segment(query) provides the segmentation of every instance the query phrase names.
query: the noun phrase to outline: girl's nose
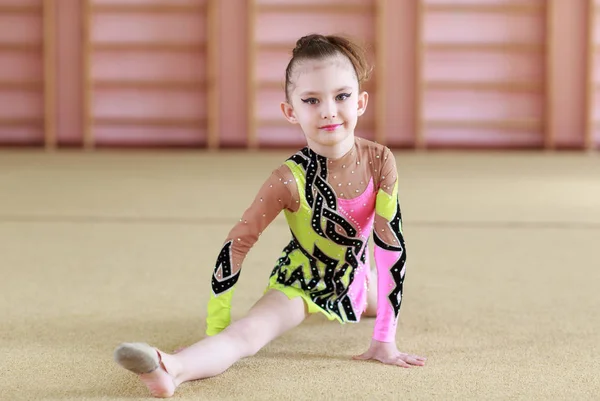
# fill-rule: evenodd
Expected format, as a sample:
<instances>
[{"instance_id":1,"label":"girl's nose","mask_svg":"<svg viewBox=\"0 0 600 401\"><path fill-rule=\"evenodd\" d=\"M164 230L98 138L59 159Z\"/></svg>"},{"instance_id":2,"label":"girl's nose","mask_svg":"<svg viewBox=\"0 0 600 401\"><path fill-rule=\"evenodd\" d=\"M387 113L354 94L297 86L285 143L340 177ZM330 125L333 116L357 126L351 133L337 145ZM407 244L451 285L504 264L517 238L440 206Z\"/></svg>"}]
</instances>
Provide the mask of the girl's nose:
<instances>
[{"instance_id":1,"label":"girl's nose","mask_svg":"<svg viewBox=\"0 0 600 401\"><path fill-rule=\"evenodd\" d=\"M334 119L336 116L336 108L334 104L324 104L321 113L323 119Z\"/></svg>"}]
</instances>

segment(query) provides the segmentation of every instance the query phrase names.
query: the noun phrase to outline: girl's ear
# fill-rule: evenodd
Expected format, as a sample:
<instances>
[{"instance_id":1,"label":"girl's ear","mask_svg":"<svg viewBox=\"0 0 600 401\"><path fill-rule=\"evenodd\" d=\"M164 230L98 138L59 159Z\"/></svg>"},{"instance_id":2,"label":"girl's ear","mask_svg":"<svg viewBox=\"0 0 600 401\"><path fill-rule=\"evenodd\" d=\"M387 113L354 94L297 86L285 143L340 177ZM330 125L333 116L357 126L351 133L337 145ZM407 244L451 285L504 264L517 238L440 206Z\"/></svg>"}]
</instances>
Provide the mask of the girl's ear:
<instances>
[{"instance_id":1,"label":"girl's ear","mask_svg":"<svg viewBox=\"0 0 600 401\"><path fill-rule=\"evenodd\" d=\"M295 115L293 108L290 104L286 102L282 102L281 105L281 109L283 113L285 118L291 123L293 124L297 124L298 122Z\"/></svg>"},{"instance_id":2,"label":"girl's ear","mask_svg":"<svg viewBox=\"0 0 600 401\"><path fill-rule=\"evenodd\" d=\"M359 94L358 99L358 116L362 116L365 112L367 107L369 94L365 91L364 91Z\"/></svg>"}]
</instances>

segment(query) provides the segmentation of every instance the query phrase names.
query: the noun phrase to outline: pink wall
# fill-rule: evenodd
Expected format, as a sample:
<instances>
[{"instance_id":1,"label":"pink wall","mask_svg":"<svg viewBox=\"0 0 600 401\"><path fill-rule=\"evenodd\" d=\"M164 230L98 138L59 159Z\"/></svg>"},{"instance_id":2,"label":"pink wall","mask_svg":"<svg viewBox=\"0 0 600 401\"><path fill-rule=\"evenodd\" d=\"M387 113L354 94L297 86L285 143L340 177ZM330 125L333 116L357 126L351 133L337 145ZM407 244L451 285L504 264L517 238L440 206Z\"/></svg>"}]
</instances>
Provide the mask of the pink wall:
<instances>
[{"instance_id":1,"label":"pink wall","mask_svg":"<svg viewBox=\"0 0 600 401\"><path fill-rule=\"evenodd\" d=\"M248 141L250 104L256 101L256 134L261 146L295 146L304 142L298 129L284 125L278 106L284 92L279 88L291 48L298 37L311 31L354 34L372 44L372 60L377 60L377 52L383 55L370 87L371 103L359 134L376 140L375 124L379 115L383 128L379 133L383 141L391 147L413 147L421 137L427 147L539 147L549 143L558 148L583 148L588 118L600 121L600 96L588 91L588 61L592 59L592 78L597 75L600 58L591 56L588 47L588 0L520 0L427 0L426 4L530 4L541 8L528 12L489 12L427 8L419 25L417 1L373 0L329 0L310 3L367 4L386 7L379 22L375 11L319 13L310 10L298 13L261 9L254 23L254 49L248 46L251 0L94 0L92 4L217 4L216 38L210 38L206 11L173 13L95 11L91 19L90 87L92 130L97 146L207 146L209 105L216 106L219 143L222 147L245 146ZM44 79L42 18L41 11L7 9L7 5L41 5L43 0L0 0L0 143L43 143L44 86L14 86L18 80L39 83ZM55 7L56 127L59 145L80 145L83 140L85 113L83 46L83 9L81 0L47 1ZM530 50L484 50L439 48L438 44L502 44L526 43L535 46ZM105 46L132 43L166 43L199 46L175 50L119 50ZM211 99L209 65L212 61L217 68L217 97ZM38 48L7 49L2 43L38 44ZM184 81L189 84L170 89L150 83ZM301 3L295 0L258 0L259 5ZM216 59L211 61L206 46L213 39L217 42ZM600 24L594 24L595 43L600 42ZM516 83L510 90L494 86L508 81ZM256 92L249 90L248 79L256 82ZM600 145L600 134L595 130L595 143ZM151 84L134 85L140 79ZM545 6L551 10L547 21Z\"/></svg>"}]
</instances>

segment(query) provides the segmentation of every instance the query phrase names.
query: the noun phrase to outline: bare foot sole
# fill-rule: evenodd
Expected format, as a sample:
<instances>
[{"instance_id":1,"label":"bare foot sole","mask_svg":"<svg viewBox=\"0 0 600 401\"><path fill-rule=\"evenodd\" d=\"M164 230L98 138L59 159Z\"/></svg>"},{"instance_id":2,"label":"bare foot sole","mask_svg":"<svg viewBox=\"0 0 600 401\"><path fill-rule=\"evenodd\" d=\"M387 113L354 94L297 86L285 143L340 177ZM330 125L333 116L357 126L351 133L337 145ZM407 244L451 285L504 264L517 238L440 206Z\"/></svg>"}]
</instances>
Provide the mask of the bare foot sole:
<instances>
[{"instance_id":1,"label":"bare foot sole","mask_svg":"<svg viewBox=\"0 0 600 401\"><path fill-rule=\"evenodd\" d=\"M124 368L138 375L140 379L147 387L153 396L159 398L166 398L170 397L174 394L176 387L173 377L167 372L160 359L160 355L156 349L144 343L124 343L115 349L114 355L115 361Z\"/></svg>"}]
</instances>

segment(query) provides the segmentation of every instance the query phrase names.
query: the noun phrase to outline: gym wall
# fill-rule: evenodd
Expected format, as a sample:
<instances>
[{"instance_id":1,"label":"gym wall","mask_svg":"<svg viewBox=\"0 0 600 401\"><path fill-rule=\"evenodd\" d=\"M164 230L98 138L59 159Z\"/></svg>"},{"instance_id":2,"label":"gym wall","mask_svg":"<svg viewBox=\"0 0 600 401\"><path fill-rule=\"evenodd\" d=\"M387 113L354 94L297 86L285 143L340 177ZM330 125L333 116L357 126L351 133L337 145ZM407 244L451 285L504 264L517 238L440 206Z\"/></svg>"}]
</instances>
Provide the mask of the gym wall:
<instances>
[{"instance_id":1,"label":"gym wall","mask_svg":"<svg viewBox=\"0 0 600 401\"><path fill-rule=\"evenodd\" d=\"M357 134L395 148L418 149L459 148L590 150L600 148L599 50L598 4L591 0L163 0L0 0L0 146L31 146L49 149L75 147L88 150L103 147L118 147L265 148L296 147L305 143L301 131L284 120L278 107L283 97L283 74L297 38L313 32L347 34L367 45L376 71L365 89L371 94L368 112L360 122Z\"/></svg>"}]
</instances>

